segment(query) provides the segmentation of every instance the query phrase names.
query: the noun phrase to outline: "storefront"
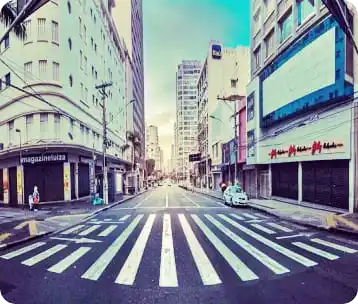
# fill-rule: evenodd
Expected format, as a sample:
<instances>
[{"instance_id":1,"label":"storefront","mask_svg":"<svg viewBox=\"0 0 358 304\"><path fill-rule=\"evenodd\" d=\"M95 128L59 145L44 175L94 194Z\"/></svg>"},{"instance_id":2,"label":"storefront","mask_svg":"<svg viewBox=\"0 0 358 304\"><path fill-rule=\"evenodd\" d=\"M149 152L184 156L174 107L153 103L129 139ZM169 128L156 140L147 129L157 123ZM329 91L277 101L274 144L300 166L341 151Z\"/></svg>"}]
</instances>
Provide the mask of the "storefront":
<instances>
[{"instance_id":1,"label":"storefront","mask_svg":"<svg viewBox=\"0 0 358 304\"><path fill-rule=\"evenodd\" d=\"M275 196L292 199L294 200L298 200L298 163L283 163L279 164L272 164L271 171L272 169L272 195Z\"/></svg>"}]
</instances>

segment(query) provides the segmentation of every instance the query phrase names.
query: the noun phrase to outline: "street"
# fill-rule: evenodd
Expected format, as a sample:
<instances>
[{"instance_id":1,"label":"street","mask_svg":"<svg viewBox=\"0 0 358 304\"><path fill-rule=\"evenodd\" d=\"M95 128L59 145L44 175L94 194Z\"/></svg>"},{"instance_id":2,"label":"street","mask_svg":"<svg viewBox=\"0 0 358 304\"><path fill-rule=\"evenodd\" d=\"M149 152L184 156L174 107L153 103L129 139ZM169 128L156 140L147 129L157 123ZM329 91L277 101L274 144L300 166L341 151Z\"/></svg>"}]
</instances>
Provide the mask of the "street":
<instances>
[{"instance_id":1,"label":"street","mask_svg":"<svg viewBox=\"0 0 358 304\"><path fill-rule=\"evenodd\" d=\"M86 222L56 234L1 251L0 266L0 288L5 298L11 303L211 303L316 303L321 300L327 303L345 303L352 299L358 285L358 268L351 265L358 265L358 242L343 236L334 236L328 233L280 221L273 217L243 208L227 208L223 203L196 193L191 193L174 185L158 187L136 198L97 215Z\"/></svg>"}]
</instances>

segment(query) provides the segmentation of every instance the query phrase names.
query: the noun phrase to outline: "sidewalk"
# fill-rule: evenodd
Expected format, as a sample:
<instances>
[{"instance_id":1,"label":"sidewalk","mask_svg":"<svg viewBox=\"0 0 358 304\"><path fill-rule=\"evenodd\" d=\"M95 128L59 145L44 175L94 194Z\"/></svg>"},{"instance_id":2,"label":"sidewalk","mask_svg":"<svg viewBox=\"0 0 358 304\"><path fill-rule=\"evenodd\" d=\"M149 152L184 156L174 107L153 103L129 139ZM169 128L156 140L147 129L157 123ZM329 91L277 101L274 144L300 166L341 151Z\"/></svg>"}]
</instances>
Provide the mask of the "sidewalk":
<instances>
[{"instance_id":1,"label":"sidewalk","mask_svg":"<svg viewBox=\"0 0 358 304\"><path fill-rule=\"evenodd\" d=\"M346 214L327 211L322 210L278 201L277 200L255 199L250 199L249 204L250 207L273 215L283 219L301 224L329 230L331 229L358 234L358 215L346 213ZM193 188L194 191L222 200L222 193L218 190L208 190L200 188Z\"/></svg>"},{"instance_id":2,"label":"sidewalk","mask_svg":"<svg viewBox=\"0 0 358 304\"><path fill-rule=\"evenodd\" d=\"M111 203L108 205L101 205L93 206L89 200L74 204L68 203L64 203L62 206L57 204L52 206L48 205L40 206L38 211L29 211L28 209L4 207L0 208L0 248L12 246L13 245L37 237L61 230L76 224L86 218L101 212L133 198L145 192L147 190L143 190L135 195L124 195L122 200Z\"/></svg>"}]
</instances>

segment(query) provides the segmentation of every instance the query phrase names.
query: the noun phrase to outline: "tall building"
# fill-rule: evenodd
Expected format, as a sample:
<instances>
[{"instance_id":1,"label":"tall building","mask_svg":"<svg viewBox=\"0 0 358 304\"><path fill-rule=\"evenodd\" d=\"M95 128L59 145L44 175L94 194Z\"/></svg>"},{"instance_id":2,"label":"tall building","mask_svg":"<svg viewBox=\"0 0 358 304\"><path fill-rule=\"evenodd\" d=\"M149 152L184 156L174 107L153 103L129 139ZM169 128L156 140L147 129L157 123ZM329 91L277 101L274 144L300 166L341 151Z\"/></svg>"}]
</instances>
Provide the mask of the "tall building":
<instances>
[{"instance_id":1,"label":"tall building","mask_svg":"<svg viewBox=\"0 0 358 304\"><path fill-rule=\"evenodd\" d=\"M149 125L147 128L146 135L146 159L154 159L155 161L155 170L160 171L164 170L163 169L163 153L159 145L159 142L158 127L153 125Z\"/></svg>"},{"instance_id":2,"label":"tall building","mask_svg":"<svg viewBox=\"0 0 358 304\"><path fill-rule=\"evenodd\" d=\"M201 67L200 61L192 60L183 60L178 66L176 74L176 133L175 137L176 139L175 143L176 151L176 165L177 177L180 179L185 179L189 173L189 154L192 152L197 152L192 150L196 145L197 135L198 117L197 94L196 84Z\"/></svg>"},{"instance_id":3,"label":"tall building","mask_svg":"<svg viewBox=\"0 0 358 304\"><path fill-rule=\"evenodd\" d=\"M228 101L218 100L218 97L226 99L229 98L237 99L246 97L246 87L249 81L249 62L250 51L248 47L238 46L235 48L226 48L220 41L210 41L207 56L200 72L197 84L198 94L198 131L199 151L201 154L201 160L198 166L199 175L196 182L202 185L209 185L214 188L218 187L223 177L221 168L222 156L222 144L235 137L234 119L232 117L236 111L235 101ZM230 164L228 169L231 181L235 181L234 174L234 169L235 165L233 160Z\"/></svg>"},{"instance_id":4,"label":"tall building","mask_svg":"<svg viewBox=\"0 0 358 304\"><path fill-rule=\"evenodd\" d=\"M0 88L1 107L0 112L1 121L0 126L0 201L14 205L23 203L23 196L26 200L36 184L39 189L42 201L66 201L87 196L93 191L95 173L99 184L103 164L102 153L103 133L102 110L101 105L104 101L95 86L107 82L113 82L113 86L106 89L108 96L105 100L107 111L108 133L107 165L109 173L109 200L115 200L118 190L122 189L121 178L116 176L131 167L120 148L125 144L126 123L125 96L126 78L124 47L113 21L111 11L115 1L80 1L56 2L50 1L26 20L27 36L25 41L20 41L10 34L0 46L1 58L5 64L0 64L0 77L3 84ZM95 163L90 166L94 154L96 158ZM0 32L4 31L3 24L0 24ZM13 87L24 88L26 93Z\"/></svg>"},{"instance_id":5,"label":"tall building","mask_svg":"<svg viewBox=\"0 0 358 304\"><path fill-rule=\"evenodd\" d=\"M251 197L275 197L299 204L315 204L321 208L353 211L355 206L354 201L355 166L353 153L357 137L351 135L354 128L354 113L352 109L354 86L357 68L353 64L355 57L352 45L343 31L320 0L282 1L277 3L273 0L258 0L251 2L251 81L248 86L247 117L248 162L250 166L245 175L251 188L247 189ZM345 12L350 25L357 24L356 14L352 9Z\"/></svg>"}]
</instances>

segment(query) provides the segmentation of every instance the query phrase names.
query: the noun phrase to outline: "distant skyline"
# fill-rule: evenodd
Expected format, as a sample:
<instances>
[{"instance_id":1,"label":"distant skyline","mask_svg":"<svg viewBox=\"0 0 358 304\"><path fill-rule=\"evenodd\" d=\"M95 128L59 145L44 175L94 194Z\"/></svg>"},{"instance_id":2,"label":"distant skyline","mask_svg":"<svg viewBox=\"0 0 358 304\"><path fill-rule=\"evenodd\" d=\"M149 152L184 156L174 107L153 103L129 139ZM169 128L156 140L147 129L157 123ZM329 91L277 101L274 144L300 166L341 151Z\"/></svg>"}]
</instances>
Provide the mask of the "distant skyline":
<instances>
[{"instance_id":1,"label":"distant skyline","mask_svg":"<svg viewBox=\"0 0 358 304\"><path fill-rule=\"evenodd\" d=\"M173 128L175 120L176 87L175 76L178 64L183 60L204 60L210 40L219 40L227 47L235 47L239 45L249 45L250 33L249 16L250 10L250 0L195 0L157 0L155 1L143 1L144 43L145 103L146 123L158 126L158 132L160 145L163 150L165 161L170 158L171 144L174 140Z\"/></svg>"}]
</instances>

